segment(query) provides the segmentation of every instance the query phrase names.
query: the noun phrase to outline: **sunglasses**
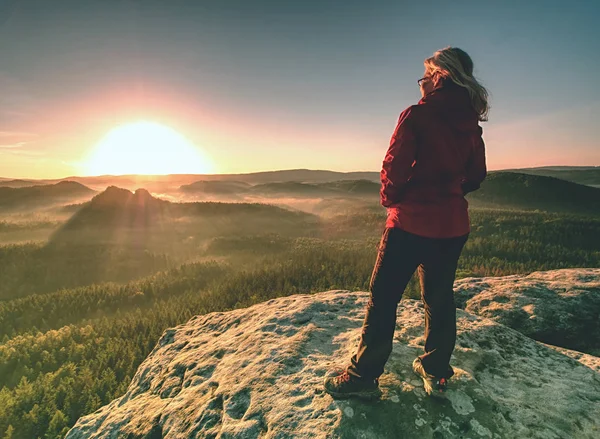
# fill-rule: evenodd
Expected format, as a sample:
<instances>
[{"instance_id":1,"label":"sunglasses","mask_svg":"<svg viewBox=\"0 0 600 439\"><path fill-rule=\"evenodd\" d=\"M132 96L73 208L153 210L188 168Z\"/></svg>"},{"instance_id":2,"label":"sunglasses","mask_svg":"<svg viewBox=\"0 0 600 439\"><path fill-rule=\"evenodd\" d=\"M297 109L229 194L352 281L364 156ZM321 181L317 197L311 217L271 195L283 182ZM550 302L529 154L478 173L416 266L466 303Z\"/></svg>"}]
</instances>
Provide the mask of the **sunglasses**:
<instances>
[{"instance_id":1,"label":"sunglasses","mask_svg":"<svg viewBox=\"0 0 600 439\"><path fill-rule=\"evenodd\" d=\"M418 80L417 82L420 87L424 81L429 80L429 77L423 77L419 79Z\"/></svg>"}]
</instances>

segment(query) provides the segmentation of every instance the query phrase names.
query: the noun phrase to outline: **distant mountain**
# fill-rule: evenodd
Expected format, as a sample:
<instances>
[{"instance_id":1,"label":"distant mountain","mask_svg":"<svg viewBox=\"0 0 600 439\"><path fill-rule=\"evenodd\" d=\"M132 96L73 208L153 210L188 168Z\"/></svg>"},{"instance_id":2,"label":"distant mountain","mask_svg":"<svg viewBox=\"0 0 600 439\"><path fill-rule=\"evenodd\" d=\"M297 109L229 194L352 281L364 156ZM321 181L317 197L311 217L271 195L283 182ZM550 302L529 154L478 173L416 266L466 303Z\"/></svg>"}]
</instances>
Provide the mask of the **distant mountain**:
<instances>
[{"instance_id":1,"label":"distant mountain","mask_svg":"<svg viewBox=\"0 0 600 439\"><path fill-rule=\"evenodd\" d=\"M295 169L289 170L282 170L234 174L174 175L168 176L170 180L174 180L187 178L188 179L193 178L195 182L199 180L208 181L231 181L244 182L252 184L277 183L283 183L291 181L305 183L320 183L341 180L356 180L363 179L373 181L379 181L380 176L379 172L364 171L354 172L342 172L323 170Z\"/></svg>"},{"instance_id":2,"label":"distant mountain","mask_svg":"<svg viewBox=\"0 0 600 439\"><path fill-rule=\"evenodd\" d=\"M380 183L365 179L356 180L340 180L318 183L310 183L298 181L292 181L261 183L253 185L242 181L200 181L187 185L180 186L180 190L187 193L221 195L251 195L271 197L325 197L349 195L369 195L378 194Z\"/></svg>"},{"instance_id":3,"label":"distant mountain","mask_svg":"<svg viewBox=\"0 0 600 439\"><path fill-rule=\"evenodd\" d=\"M344 191L348 189L347 193L359 193L364 190L365 194L371 191L366 181L379 185L380 175L379 171L339 172L326 170L291 169L284 170L231 174L193 174L149 175L125 175L111 176L69 177L68 180L77 182L102 191L107 186L112 185L131 190L141 187L155 193L165 193L178 191L190 194L223 195L233 195L240 194L251 186L263 185L271 183L282 183L284 186L267 186L254 189L255 193L263 191L268 194L286 193L285 184L289 182L318 185L327 190L331 189ZM552 177L587 185L600 187L600 167L596 166L585 167L559 166L502 170L493 172L511 172ZM314 195L315 189L298 186L294 187L289 186L289 191ZM28 179L23 181L38 184L55 183L60 180L34 180ZM18 180L0 178L0 186L6 186L11 180L18 184ZM352 189L356 181L365 181ZM346 184L340 183L335 182L350 182Z\"/></svg>"},{"instance_id":4,"label":"distant mountain","mask_svg":"<svg viewBox=\"0 0 600 439\"><path fill-rule=\"evenodd\" d=\"M206 181L202 180L186 185L180 186L180 191L188 193L196 193L216 195L228 195L239 194L247 191L252 186L248 183L240 181Z\"/></svg>"},{"instance_id":5,"label":"distant mountain","mask_svg":"<svg viewBox=\"0 0 600 439\"><path fill-rule=\"evenodd\" d=\"M504 171L535 175L553 177L569 181L580 184L592 186L596 187L600 187L600 166L585 167L553 166L547 166L549 167L527 168L506 170Z\"/></svg>"},{"instance_id":6,"label":"distant mountain","mask_svg":"<svg viewBox=\"0 0 600 439\"><path fill-rule=\"evenodd\" d=\"M97 189L104 188L110 185L131 189L142 187L154 192L158 192L165 188L172 190L182 190L180 186L187 186L199 181L219 181L238 182L250 184L281 183L291 181L317 184L337 181L364 180L379 183L380 174L378 170L374 171L341 172L325 170L297 169L289 169L248 173L226 174L181 174L159 175L140 175L130 174L126 175L78 176L72 176L60 179L40 180L25 179L36 184L53 184L63 180L75 181ZM595 177L600 170L600 166L548 166L542 167L498 170L494 172L514 172L548 176L570 180L582 184L600 185L600 181ZM5 181L14 180L0 177L0 187ZM211 189L207 185L207 190Z\"/></svg>"},{"instance_id":7,"label":"distant mountain","mask_svg":"<svg viewBox=\"0 0 600 439\"><path fill-rule=\"evenodd\" d=\"M164 204L165 202L154 197L144 188L139 188L133 193L129 190L110 185L106 190L95 196L90 202L89 208L122 207L134 207L150 205Z\"/></svg>"},{"instance_id":8,"label":"distant mountain","mask_svg":"<svg viewBox=\"0 0 600 439\"><path fill-rule=\"evenodd\" d=\"M3 180L0 180L0 187L10 187L14 188L27 187L38 185L39 185L39 182L19 179L15 179L9 180L11 179Z\"/></svg>"},{"instance_id":9,"label":"distant mountain","mask_svg":"<svg viewBox=\"0 0 600 439\"><path fill-rule=\"evenodd\" d=\"M90 197L97 192L79 183L70 181L62 181L56 184L14 188L12 187L0 187L0 209L7 211L28 210L42 208L69 201Z\"/></svg>"},{"instance_id":10,"label":"distant mountain","mask_svg":"<svg viewBox=\"0 0 600 439\"><path fill-rule=\"evenodd\" d=\"M230 228L237 232L247 226L265 224L265 230L300 223L307 220L316 221L310 214L295 212L274 205L255 203L200 202L184 203L174 203L154 197L145 189L139 188L134 192L114 186L109 186L106 190L92 198L89 202L79 205L76 211L66 224L51 237L51 243L74 242L110 241L140 245L150 240L165 239L178 234L177 230L187 230L183 235L187 237L192 233L201 236L204 232L203 228L224 230Z\"/></svg>"},{"instance_id":11,"label":"distant mountain","mask_svg":"<svg viewBox=\"0 0 600 439\"><path fill-rule=\"evenodd\" d=\"M78 210L65 226L66 229L75 229L88 226L100 227L135 226L147 226L155 222L158 217L165 211L171 203L154 197L145 189L140 188L134 192L114 186L109 186L106 190L95 196Z\"/></svg>"},{"instance_id":12,"label":"distant mountain","mask_svg":"<svg viewBox=\"0 0 600 439\"><path fill-rule=\"evenodd\" d=\"M228 179L235 177L239 180L255 184L264 183L273 183L277 182L282 183L291 181L305 183L321 183L342 180L357 180L364 179L372 181L379 181L380 176L378 172L372 172L368 171L360 172L341 172L322 170L296 169L292 170L269 171L244 174L225 174L218 176L205 176L212 177Z\"/></svg>"},{"instance_id":13,"label":"distant mountain","mask_svg":"<svg viewBox=\"0 0 600 439\"><path fill-rule=\"evenodd\" d=\"M379 173L376 181L368 180L367 179L335 181L326 183L319 184L318 186L341 192L356 195L378 195L380 188Z\"/></svg>"},{"instance_id":14,"label":"distant mountain","mask_svg":"<svg viewBox=\"0 0 600 439\"><path fill-rule=\"evenodd\" d=\"M542 170L559 171L567 171L588 170L592 170L596 169L596 170L600 169L600 166L559 166L556 165L552 166L544 166L538 167L522 168L518 168L514 169L515 171L519 169L537 170L544 171ZM509 171L507 168L503 171Z\"/></svg>"},{"instance_id":15,"label":"distant mountain","mask_svg":"<svg viewBox=\"0 0 600 439\"><path fill-rule=\"evenodd\" d=\"M379 192L380 183L362 179L357 180L342 180L320 183L305 183L294 181L271 183L260 184L253 186L250 190L251 193L266 196L271 196L312 197L328 197L377 195Z\"/></svg>"},{"instance_id":16,"label":"distant mountain","mask_svg":"<svg viewBox=\"0 0 600 439\"><path fill-rule=\"evenodd\" d=\"M160 192L164 190L180 190L181 186L192 184L199 181L220 181L243 182L250 184L261 184L265 183L295 181L306 183L319 183L343 180L358 180L362 179L379 182L379 172L364 171L354 172L340 172L324 170L292 169L290 170L280 170L249 173L227 174L182 174L160 175L132 175L73 176L67 178L51 180L36 180L36 184L42 184L55 183L62 180L76 181L99 190L108 186L113 185L131 190L142 187L154 192Z\"/></svg>"},{"instance_id":17,"label":"distant mountain","mask_svg":"<svg viewBox=\"0 0 600 439\"><path fill-rule=\"evenodd\" d=\"M563 212L593 214L600 214L600 189L578 184L552 177L532 175L513 172L496 171L490 173L482 184L480 189L467 195L467 199L472 207L495 207L530 210L538 209L553 212Z\"/></svg>"},{"instance_id":18,"label":"distant mountain","mask_svg":"<svg viewBox=\"0 0 600 439\"><path fill-rule=\"evenodd\" d=\"M298 181L288 181L286 182L277 182L261 184L257 184L251 188L251 193L254 194L266 196L302 196L317 197L331 195L333 191L315 184L296 182Z\"/></svg>"}]
</instances>

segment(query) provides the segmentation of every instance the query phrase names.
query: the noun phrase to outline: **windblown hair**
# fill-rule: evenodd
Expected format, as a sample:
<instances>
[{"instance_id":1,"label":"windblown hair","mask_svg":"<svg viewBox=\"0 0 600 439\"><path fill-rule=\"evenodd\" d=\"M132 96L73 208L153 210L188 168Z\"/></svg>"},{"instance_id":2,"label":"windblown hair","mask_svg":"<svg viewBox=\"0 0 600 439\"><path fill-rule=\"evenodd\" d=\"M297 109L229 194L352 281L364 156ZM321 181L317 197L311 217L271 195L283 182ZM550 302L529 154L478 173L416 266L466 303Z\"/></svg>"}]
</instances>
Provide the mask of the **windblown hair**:
<instances>
[{"instance_id":1,"label":"windblown hair","mask_svg":"<svg viewBox=\"0 0 600 439\"><path fill-rule=\"evenodd\" d=\"M489 98L487 89L481 85L473 75L473 62L469 55L464 51L458 48L452 47L446 47L446 48L436 51L432 57L428 58L424 61L426 71L425 75L431 77L436 85L441 80L451 80L458 85L467 89L469 93L473 107L478 115L479 121L487 121L490 106L488 100Z\"/></svg>"}]
</instances>

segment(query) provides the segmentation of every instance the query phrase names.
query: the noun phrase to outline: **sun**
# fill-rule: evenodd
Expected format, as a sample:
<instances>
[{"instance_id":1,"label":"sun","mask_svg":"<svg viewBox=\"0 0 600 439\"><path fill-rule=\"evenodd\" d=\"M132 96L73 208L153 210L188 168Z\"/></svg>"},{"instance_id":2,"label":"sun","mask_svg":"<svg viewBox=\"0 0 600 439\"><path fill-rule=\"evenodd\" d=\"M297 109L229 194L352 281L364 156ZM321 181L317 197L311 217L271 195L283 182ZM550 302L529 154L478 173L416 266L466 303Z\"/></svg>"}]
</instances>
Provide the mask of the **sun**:
<instances>
[{"instance_id":1,"label":"sun","mask_svg":"<svg viewBox=\"0 0 600 439\"><path fill-rule=\"evenodd\" d=\"M154 122L140 121L117 127L108 132L93 149L85 162L85 171L88 176L136 174L149 175L159 175L189 173L196 174L209 173L213 171L213 165L208 157L183 136L172 129Z\"/></svg>"}]
</instances>

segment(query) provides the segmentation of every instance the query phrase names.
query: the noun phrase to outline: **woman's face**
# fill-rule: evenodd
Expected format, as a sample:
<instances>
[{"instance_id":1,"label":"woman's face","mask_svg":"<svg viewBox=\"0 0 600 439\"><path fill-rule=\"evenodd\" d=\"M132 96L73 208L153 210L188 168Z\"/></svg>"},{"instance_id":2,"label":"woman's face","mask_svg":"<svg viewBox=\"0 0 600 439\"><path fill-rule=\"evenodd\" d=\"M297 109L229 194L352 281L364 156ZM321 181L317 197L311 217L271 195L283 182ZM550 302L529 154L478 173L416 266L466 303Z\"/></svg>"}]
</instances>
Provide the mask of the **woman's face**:
<instances>
[{"instance_id":1,"label":"woman's face","mask_svg":"<svg viewBox=\"0 0 600 439\"><path fill-rule=\"evenodd\" d=\"M426 94L427 94L433 91L434 87L433 78L429 75L427 71L426 71L424 75L424 80L421 82L420 89L423 98Z\"/></svg>"}]
</instances>

